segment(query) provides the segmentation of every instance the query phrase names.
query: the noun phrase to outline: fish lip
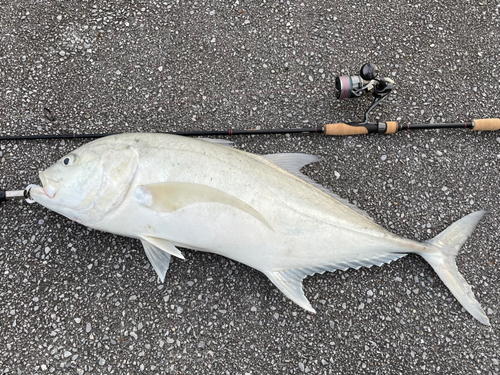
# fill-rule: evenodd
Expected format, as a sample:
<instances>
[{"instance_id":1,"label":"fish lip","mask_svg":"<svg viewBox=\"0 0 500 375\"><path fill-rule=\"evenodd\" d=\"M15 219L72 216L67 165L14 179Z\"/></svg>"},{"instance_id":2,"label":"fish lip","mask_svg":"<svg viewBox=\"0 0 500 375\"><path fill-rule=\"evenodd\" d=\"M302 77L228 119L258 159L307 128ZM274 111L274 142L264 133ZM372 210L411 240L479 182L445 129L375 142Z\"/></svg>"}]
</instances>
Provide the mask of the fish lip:
<instances>
[{"instance_id":1,"label":"fish lip","mask_svg":"<svg viewBox=\"0 0 500 375\"><path fill-rule=\"evenodd\" d=\"M51 179L46 177L43 172L39 172L39 177L42 183L42 187L41 190L49 199L53 199L58 191L59 189L59 185L58 181Z\"/></svg>"}]
</instances>

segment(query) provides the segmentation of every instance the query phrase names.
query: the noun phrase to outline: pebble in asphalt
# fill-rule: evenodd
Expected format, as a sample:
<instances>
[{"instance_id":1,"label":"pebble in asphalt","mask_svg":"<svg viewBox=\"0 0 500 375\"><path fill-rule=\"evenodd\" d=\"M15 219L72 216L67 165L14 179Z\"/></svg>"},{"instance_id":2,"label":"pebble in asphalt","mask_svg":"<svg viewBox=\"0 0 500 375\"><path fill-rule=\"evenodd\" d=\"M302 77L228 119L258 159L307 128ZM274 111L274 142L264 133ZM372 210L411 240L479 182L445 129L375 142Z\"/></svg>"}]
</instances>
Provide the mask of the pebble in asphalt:
<instances>
[{"instance_id":1,"label":"pebble in asphalt","mask_svg":"<svg viewBox=\"0 0 500 375\"><path fill-rule=\"evenodd\" d=\"M184 251L187 261L174 261L164 284L159 283L138 241L89 230L37 205L14 201L0 206L0 372L4 374L283 374L413 373L498 374L499 238L498 231L500 140L498 133L434 130L356 137L330 138L314 135L247 136L233 138L238 148L255 153L300 152L320 155L327 161L306 167L305 174L367 211L377 223L402 236L422 241L432 237L459 218L478 209L492 209L457 257L457 264L491 319L492 328L484 327L469 316L423 260L412 255L384 267L316 275L305 280L305 293L319 313L311 315L290 302L258 271L215 255ZM394 93L374 114L374 119L408 122L451 122L498 116L500 7L493 1L434 2L248 1L38 2L4 1L0 18L0 134L30 134L301 127L360 120L370 98L339 102L334 98L334 77L339 74L356 74L361 65L370 60L397 83ZM18 190L38 181L37 172L85 141L0 142L0 187Z\"/></svg>"}]
</instances>

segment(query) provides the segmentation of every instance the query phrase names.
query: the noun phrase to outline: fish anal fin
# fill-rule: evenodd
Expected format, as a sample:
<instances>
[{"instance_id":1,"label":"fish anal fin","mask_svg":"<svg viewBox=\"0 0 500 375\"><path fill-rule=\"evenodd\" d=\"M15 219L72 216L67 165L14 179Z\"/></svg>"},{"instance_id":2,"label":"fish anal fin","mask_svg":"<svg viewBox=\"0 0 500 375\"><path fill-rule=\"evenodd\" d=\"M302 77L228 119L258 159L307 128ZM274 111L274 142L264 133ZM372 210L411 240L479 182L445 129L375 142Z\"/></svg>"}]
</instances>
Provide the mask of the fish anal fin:
<instances>
[{"instance_id":1,"label":"fish anal fin","mask_svg":"<svg viewBox=\"0 0 500 375\"><path fill-rule=\"evenodd\" d=\"M165 276L168 270L171 258L170 254L157 247L145 240L141 240L147 257L162 282L164 282Z\"/></svg>"},{"instance_id":2,"label":"fish anal fin","mask_svg":"<svg viewBox=\"0 0 500 375\"><path fill-rule=\"evenodd\" d=\"M264 273L276 286L279 290L294 302L307 311L314 313L316 312L304 294L302 284L303 279L307 276L307 274L301 273L300 270L284 270L282 271L272 271Z\"/></svg>"},{"instance_id":3,"label":"fish anal fin","mask_svg":"<svg viewBox=\"0 0 500 375\"><path fill-rule=\"evenodd\" d=\"M276 270L265 272L269 279L289 298L307 311L316 312L305 296L302 287L302 282L305 277L317 274L322 274L326 272L333 272L336 270L346 270L350 268L358 269L362 267L370 267L374 265L380 266L405 256L408 254L400 253L384 253L365 259L334 262L321 265L301 268Z\"/></svg>"},{"instance_id":4,"label":"fish anal fin","mask_svg":"<svg viewBox=\"0 0 500 375\"><path fill-rule=\"evenodd\" d=\"M138 187L135 192L136 199L142 204L157 212L173 212L196 203L217 203L229 205L254 217L272 230L270 223L257 211L248 204L241 200L223 191L206 185L193 183L179 182L163 182Z\"/></svg>"},{"instance_id":5,"label":"fish anal fin","mask_svg":"<svg viewBox=\"0 0 500 375\"><path fill-rule=\"evenodd\" d=\"M182 253L169 241L165 239L160 238L146 235L142 235L140 239L144 242L145 241L157 248L158 248L162 251L179 258L181 259L185 259Z\"/></svg>"}]
</instances>

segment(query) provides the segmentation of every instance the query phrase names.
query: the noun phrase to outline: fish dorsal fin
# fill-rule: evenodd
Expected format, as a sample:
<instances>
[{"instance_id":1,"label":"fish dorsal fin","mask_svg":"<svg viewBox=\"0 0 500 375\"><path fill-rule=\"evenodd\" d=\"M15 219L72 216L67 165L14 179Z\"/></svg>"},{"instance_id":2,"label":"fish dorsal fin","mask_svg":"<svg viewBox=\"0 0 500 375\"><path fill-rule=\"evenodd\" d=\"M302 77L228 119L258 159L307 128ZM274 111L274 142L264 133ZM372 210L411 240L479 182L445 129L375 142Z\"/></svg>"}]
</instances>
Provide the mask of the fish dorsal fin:
<instances>
[{"instance_id":1,"label":"fish dorsal fin","mask_svg":"<svg viewBox=\"0 0 500 375\"><path fill-rule=\"evenodd\" d=\"M145 240L141 240L143 246L148 259L162 282L164 282L165 276L168 270L171 258L171 255L157 247Z\"/></svg>"},{"instance_id":2,"label":"fish dorsal fin","mask_svg":"<svg viewBox=\"0 0 500 375\"><path fill-rule=\"evenodd\" d=\"M313 163L313 162L324 161L324 159L315 155L304 154L300 153L280 153L276 154L261 155L266 159L274 164L279 167L300 178L306 177L299 170L306 165Z\"/></svg>"},{"instance_id":3,"label":"fish dorsal fin","mask_svg":"<svg viewBox=\"0 0 500 375\"><path fill-rule=\"evenodd\" d=\"M181 182L165 182L136 187L135 198L142 204L157 212L173 212L195 203L219 203L228 205L245 212L261 222L272 230L273 229L267 220L257 211L248 204L241 200L225 192L206 185L200 184Z\"/></svg>"},{"instance_id":4,"label":"fish dorsal fin","mask_svg":"<svg viewBox=\"0 0 500 375\"><path fill-rule=\"evenodd\" d=\"M231 140L221 139L202 138L197 138L197 139L209 142L220 145L233 148L234 146L234 142L230 141Z\"/></svg>"},{"instance_id":5,"label":"fish dorsal fin","mask_svg":"<svg viewBox=\"0 0 500 375\"><path fill-rule=\"evenodd\" d=\"M161 238L146 235L142 235L141 238L142 240L147 242L165 252L181 259L185 259L181 252L169 241Z\"/></svg>"},{"instance_id":6,"label":"fish dorsal fin","mask_svg":"<svg viewBox=\"0 0 500 375\"><path fill-rule=\"evenodd\" d=\"M315 310L305 296L302 287L302 282L304 278L318 273L322 274L325 272L332 272L339 269L344 270L351 268L359 269L361 267L370 267L374 265L380 266L386 263L389 263L406 255L401 253L385 253L370 258L358 260L342 262L336 262L317 266L293 269L277 270L265 272L269 279L289 298L303 308L308 311L315 313Z\"/></svg>"},{"instance_id":7,"label":"fish dorsal fin","mask_svg":"<svg viewBox=\"0 0 500 375\"><path fill-rule=\"evenodd\" d=\"M319 156L297 153L284 153L282 154L277 154L261 155L263 157L277 166L285 170L327 194L346 206L365 217L373 221L373 220L367 213L345 199L341 197L319 184L300 172L300 169L306 165L314 162L323 161L325 160Z\"/></svg>"}]
</instances>

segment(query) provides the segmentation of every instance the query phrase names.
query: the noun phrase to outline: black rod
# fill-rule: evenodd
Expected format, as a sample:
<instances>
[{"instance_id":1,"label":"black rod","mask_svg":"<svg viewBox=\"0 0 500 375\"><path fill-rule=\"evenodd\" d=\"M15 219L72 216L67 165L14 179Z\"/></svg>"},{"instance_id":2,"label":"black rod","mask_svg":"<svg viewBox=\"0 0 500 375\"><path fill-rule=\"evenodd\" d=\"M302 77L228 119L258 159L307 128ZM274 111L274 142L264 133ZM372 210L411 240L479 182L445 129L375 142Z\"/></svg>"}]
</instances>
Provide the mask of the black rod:
<instances>
[{"instance_id":1,"label":"black rod","mask_svg":"<svg viewBox=\"0 0 500 375\"><path fill-rule=\"evenodd\" d=\"M403 125L401 126L401 130L411 130L430 129L451 128L455 128L472 129L474 126L473 122L464 122L460 123L441 123L419 124L411 124Z\"/></svg>"},{"instance_id":2,"label":"black rod","mask_svg":"<svg viewBox=\"0 0 500 375\"><path fill-rule=\"evenodd\" d=\"M186 132L167 132L163 134L171 134L187 136L193 136L216 135L234 135L257 134L272 134L295 133L323 133L323 127L315 127L313 128L284 129L256 129L236 130L214 131L208 131Z\"/></svg>"},{"instance_id":3,"label":"black rod","mask_svg":"<svg viewBox=\"0 0 500 375\"><path fill-rule=\"evenodd\" d=\"M272 134L295 133L323 133L323 127L315 127L313 128L285 129L257 129L235 130L213 131L174 132L161 132L157 134L170 134L186 136L232 135L259 134ZM115 134L117 133L108 133L106 134L70 134L48 135L11 136L0 136L0 141L15 140L53 139L66 139L89 138L100 138Z\"/></svg>"}]
</instances>

